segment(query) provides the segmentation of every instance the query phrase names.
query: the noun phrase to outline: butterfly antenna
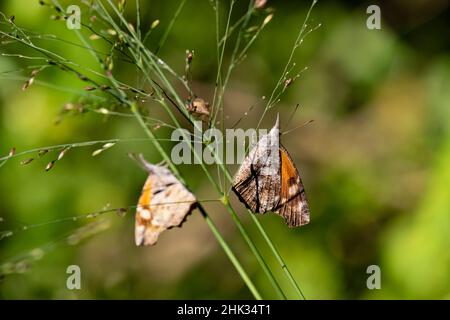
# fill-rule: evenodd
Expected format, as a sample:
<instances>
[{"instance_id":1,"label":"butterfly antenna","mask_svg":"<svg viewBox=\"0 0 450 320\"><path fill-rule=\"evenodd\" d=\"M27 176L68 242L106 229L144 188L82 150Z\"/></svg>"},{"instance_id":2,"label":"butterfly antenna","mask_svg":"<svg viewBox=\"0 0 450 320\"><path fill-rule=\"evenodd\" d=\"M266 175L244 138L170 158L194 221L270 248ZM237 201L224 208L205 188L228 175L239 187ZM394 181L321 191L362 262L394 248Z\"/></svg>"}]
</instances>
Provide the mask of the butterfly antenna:
<instances>
[{"instance_id":1,"label":"butterfly antenna","mask_svg":"<svg viewBox=\"0 0 450 320\"><path fill-rule=\"evenodd\" d=\"M288 128L292 120L300 107L300 104L296 104L295 108L294 109L291 113L288 119L288 121L285 126L287 128Z\"/></svg>"},{"instance_id":2,"label":"butterfly antenna","mask_svg":"<svg viewBox=\"0 0 450 320\"><path fill-rule=\"evenodd\" d=\"M130 152L126 154L129 156L128 157L132 160L136 162L140 167L145 169L143 165L138 158L139 157L135 154L137 153Z\"/></svg>"},{"instance_id":3,"label":"butterfly antenna","mask_svg":"<svg viewBox=\"0 0 450 320\"><path fill-rule=\"evenodd\" d=\"M141 153L137 155L136 153L128 153L129 158L136 162L141 168L148 172L151 170L151 164L147 162L143 156L143 154Z\"/></svg>"},{"instance_id":4,"label":"butterfly antenna","mask_svg":"<svg viewBox=\"0 0 450 320\"><path fill-rule=\"evenodd\" d=\"M292 132L298 129L306 126L315 121L313 120L308 120L308 121L304 123L293 128L281 133L281 135L284 135Z\"/></svg>"},{"instance_id":5,"label":"butterfly antenna","mask_svg":"<svg viewBox=\"0 0 450 320\"><path fill-rule=\"evenodd\" d=\"M250 111L252 111L255 106L256 105L251 105L243 115L243 116L240 117L231 128L233 129L236 128L237 125L247 116Z\"/></svg>"},{"instance_id":6,"label":"butterfly antenna","mask_svg":"<svg viewBox=\"0 0 450 320\"><path fill-rule=\"evenodd\" d=\"M164 159L158 163L157 166L163 166L167 168L168 168L169 165L168 162Z\"/></svg>"}]
</instances>

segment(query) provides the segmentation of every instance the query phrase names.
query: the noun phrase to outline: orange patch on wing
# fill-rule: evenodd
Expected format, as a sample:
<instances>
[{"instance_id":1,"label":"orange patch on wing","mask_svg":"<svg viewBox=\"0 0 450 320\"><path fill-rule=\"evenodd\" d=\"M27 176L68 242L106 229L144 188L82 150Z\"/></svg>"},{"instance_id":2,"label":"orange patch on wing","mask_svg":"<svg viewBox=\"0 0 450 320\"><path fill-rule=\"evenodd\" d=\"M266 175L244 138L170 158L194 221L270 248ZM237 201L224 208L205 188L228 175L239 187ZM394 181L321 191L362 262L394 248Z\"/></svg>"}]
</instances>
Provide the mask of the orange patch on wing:
<instances>
[{"instance_id":1,"label":"orange patch on wing","mask_svg":"<svg viewBox=\"0 0 450 320\"><path fill-rule=\"evenodd\" d=\"M297 170L291 159L289 155L285 149L281 147L280 150L281 172L281 186L280 201L283 203L289 200L299 191L299 187L297 186L299 179ZM289 191L291 186L295 186L295 192Z\"/></svg>"},{"instance_id":2,"label":"orange patch on wing","mask_svg":"<svg viewBox=\"0 0 450 320\"><path fill-rule=\"evenodd\" d=\"M151 192L150 187L151 181L150 183L150 178L148 178L144 185L141 196L140 197L138 203L138 205L140 208L149 210L150 208Z\"/></svg>"}]
</instances>

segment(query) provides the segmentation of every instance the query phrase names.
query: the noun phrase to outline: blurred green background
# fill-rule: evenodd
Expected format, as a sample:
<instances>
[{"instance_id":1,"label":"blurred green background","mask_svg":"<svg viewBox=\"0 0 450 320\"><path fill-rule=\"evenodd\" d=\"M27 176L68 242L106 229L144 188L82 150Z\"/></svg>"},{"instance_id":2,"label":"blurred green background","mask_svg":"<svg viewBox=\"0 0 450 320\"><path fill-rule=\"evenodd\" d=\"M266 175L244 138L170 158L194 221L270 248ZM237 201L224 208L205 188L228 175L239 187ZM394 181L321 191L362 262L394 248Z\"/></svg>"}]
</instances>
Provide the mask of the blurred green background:
<instances>
[{"instance_id":1,"label":"blurred green background","mask_svg":"<svg viewBox=\"0 0 450 320\"><path fill-rule=\"evenodd\" d=\"M302 106L290 123L290 127L312 119L314 123L283 136L282 140L300 170L310 203L311 223L295 230L287 228L278 216L270 214L258 217L283 255L307 299L450 299L450 21L448 1L409 1L395 0L386 2L320 1L312 12L312 25L323 24L305 40L295 57L298 68L309 67L288 89L279 106L282 130L297 102ZM19 162L27 157L11 159L0 169L0 230L14 230L13 234L0 240L0 266L9 272L0 280L0 299L95 299L152 299L253 298L197 211L192 214L184 225L163 234L155 247L138 248L134 244L134 211L123 217L110 213L94 218L72 219L22 230L24 225L35 225L97 211L108 205L112 208L135 205L146 176L127 156L127 152L144 152L149 160L157 162L161 160L149 141L120 143L97 157L90 156L97 147L72 149L47 173L44 168L56 155L48 155L25 166ZM91 112L65 117L61 123L54 124L64 103L77 100L84 84L75 77L54 68L45 69L36 79L56 86L50 87L36 81L26 92L20 89L30 70L7 75L3 72L33 65L33 61L0 56L0 155L5 156L13 146L18 152L44 146L101 139L146 137L134 119L106 117ZM262 111L261 97L269 95L281 74L310 3L306 1L269 1L267 5L274 9L274 17L249 51L247 59L235 70L225 97L227 125L234 123L253 104L258 104L238 126L245 128L254 127ZM187 1L160 54L178 73L184 73L185 49L195 50L193 69L194 89L200 95L211 101L216 72L214 13L208 1ZM59 21L48 19L54 13L34 1L9 1L1 1L0 9L20 26L41 33L51 33L79 43L78 38ZM277 297L227 213L220 204L212 202L205 206L266 298ZM155 19L161 20L148 44L154 49L178 5L178 1L155 1L142 1L142 24L146 30ZM233 197L233 203L271 267L291 298L295 295L241 204ZM99 69L92 56L79 48L54 41L41 40L40 44L82 64ZM199 199L217 198L198 166L183 166L182 171ZM366 29L366 9L371 3L381 6L382 30ZM82 290L68 290L66 268L73 264L81 266ZM368 265L379 265L381 269L381 290L367 290ZM124 63L114 70L116 78L133 83L136 75ZM1 44L1 53L27 53L23 47ZM233 20L243 15L246 4L239 1ZM74 231L93 222L91 237L84 239L89 230ZM159 106L149 112L155 117L164 116ZM273 123L273 112L263 123L266 128ZM168 137L170 130L159 130L157 136ZM228 7L226 3L221 6L222 22ZM134 1L129 1L131 22ZM79 2L60 1L65 6Z\"/></svg>"}]
</instances>

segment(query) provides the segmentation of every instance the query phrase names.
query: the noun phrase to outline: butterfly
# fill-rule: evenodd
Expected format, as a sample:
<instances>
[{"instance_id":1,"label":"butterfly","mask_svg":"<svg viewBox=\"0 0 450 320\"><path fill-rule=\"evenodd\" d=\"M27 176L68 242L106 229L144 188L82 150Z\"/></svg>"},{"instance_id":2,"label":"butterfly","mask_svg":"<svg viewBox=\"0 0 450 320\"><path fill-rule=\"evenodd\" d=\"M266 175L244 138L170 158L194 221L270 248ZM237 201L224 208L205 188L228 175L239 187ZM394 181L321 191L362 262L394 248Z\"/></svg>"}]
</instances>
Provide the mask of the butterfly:
<instances>
[{"instance_id":1,"label":"butterfly","mask_svg":"<svg viewBox=\"0 0 450 320\"><path fill-rule=\"evenodd\" d=\"M155 165L148 163L141 154L137 160L138 160L149 175L145 183L137 205L135 221L135 242L137 246L146 245L152 245L156 243L160 234L164 231L175 226L180 226L195 207L197 201L195 196L173 175L169 169L163 166Z\"/></svg>"},{"instance_id":2,"label":"butterfly","mask_svg":"<svg viewBox=\"0 0 450 320\"><path fill-rule=\"evenodd\" d=\"M268 134L262 136L246 157L235 175L232 188L242 202L254 213L265 213L270 211L281 215L285 220L289 227L296 227L309 223L310 217L310 211L306 196L305 190L297 169L291 157L286 149L279 143L279 121L278 116L275 124Z\"/></svg>"}]
</instances>

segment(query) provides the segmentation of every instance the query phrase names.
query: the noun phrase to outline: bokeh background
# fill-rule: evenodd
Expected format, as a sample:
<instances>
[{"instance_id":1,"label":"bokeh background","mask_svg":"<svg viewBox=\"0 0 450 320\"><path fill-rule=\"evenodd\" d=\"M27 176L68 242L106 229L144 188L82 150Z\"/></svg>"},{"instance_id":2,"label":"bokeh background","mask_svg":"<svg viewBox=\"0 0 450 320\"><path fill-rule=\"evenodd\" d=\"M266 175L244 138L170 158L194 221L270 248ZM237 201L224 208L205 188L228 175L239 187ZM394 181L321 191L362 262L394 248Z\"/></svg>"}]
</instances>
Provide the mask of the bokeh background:
<instances>
[{"instance_id":1,"label":"bokeh background","mask_svg":"<svg viewBox=\"0 0 450 320\"><path fill-rule=\"evenodd\" d=\"M311 224L297 229L288 229L278 216L268 214L259 218L289 266L307 299L450 299L450 18L448 1L394 1L381 2L347 1L319 1L312 13L312 24L323 24L305 40L295 57L298 68L309 67L289 88L279 105L282 126L286 124L294 106L298 103L302 106L290 122L289 127L314 119L312 124L283 136L282 141L290 152L302 175L311 206ZM251 294L219 246L199 213L195 211L183 226L166 232L155 247L137 248L134 244L134 212L122 217L112 213L91 218L71 219L109 206L113 208L135 204L146 176L127 156L127 152L143 152L152 162L161 160L149 141L120 143L95 158L90 155L97 147L73 149L47 173L44 168L54 155L48 155L25 166L19 163L26 157L12 159L0 168L0 230L14 232L0 241L0 263L4 274L0 282L0 299L99 299L153 299L252 298ZM50 145L115 138L137 138L146 136L134 119L108 117L91 112L66 117L58 124L54 124L64 103L77 100L85 84L75 77L56 69L46 69L29 89L22 91L21 87L30 71L7 73L35 63L7 56L0 56L0 155L5 156L13 146L17 152ZM238 125L244 128L254 127L262 111L261 97L269 95L280 76L310 3L306 1L269 1L268 5L274 9L274 16L231 78L225 101L228 125L234 123L252 104L257 105ZM199 95L211 100L216 69L214 13L207 0L186 3L160 54L177 72L183 73L186 49L196 50L193 70L194 88ZM53 12L34 1L9 1L1 1L0 8L7 16L14 15L17 24L33 31L55 34L77 42L72 31L66 29L63 22L49 19ZM277 297L227 213L219 203L205 203L206 207L266 299ZM146 1L142 5L142 21L146 29L156 19L161 20L148 45L155 47L178 5L178 1ZM291 299L295 295L241 204L233 197L233 204ZM192 189L200 199L216 198L198 165L181 167ZM41 44L85 65L98 68L92 56L84 50L58 42L41 40ZM366 29L366 7L376 3L381 7L382 30ZM82 290L66 289L66 268L73 264L81 266ZM368 265L378 265L381 269L381 290L367 290ZM115 68L115 75L125 82L135 82L135 74L125 66ZM23 47L1 44L1 53L22 53ZM233 20L244 13L245 4L238 4ZM273 123L275 113L270 113L263 126L268 127ZM150 114L164 117L158 106ZM171 133L161 128L157 136L164 137ZM62 1L63 6L78 3ZM130 20L134 1L130 1ZM228 6L222 3L222 15Z\"/></svg>"}]
</instances>

